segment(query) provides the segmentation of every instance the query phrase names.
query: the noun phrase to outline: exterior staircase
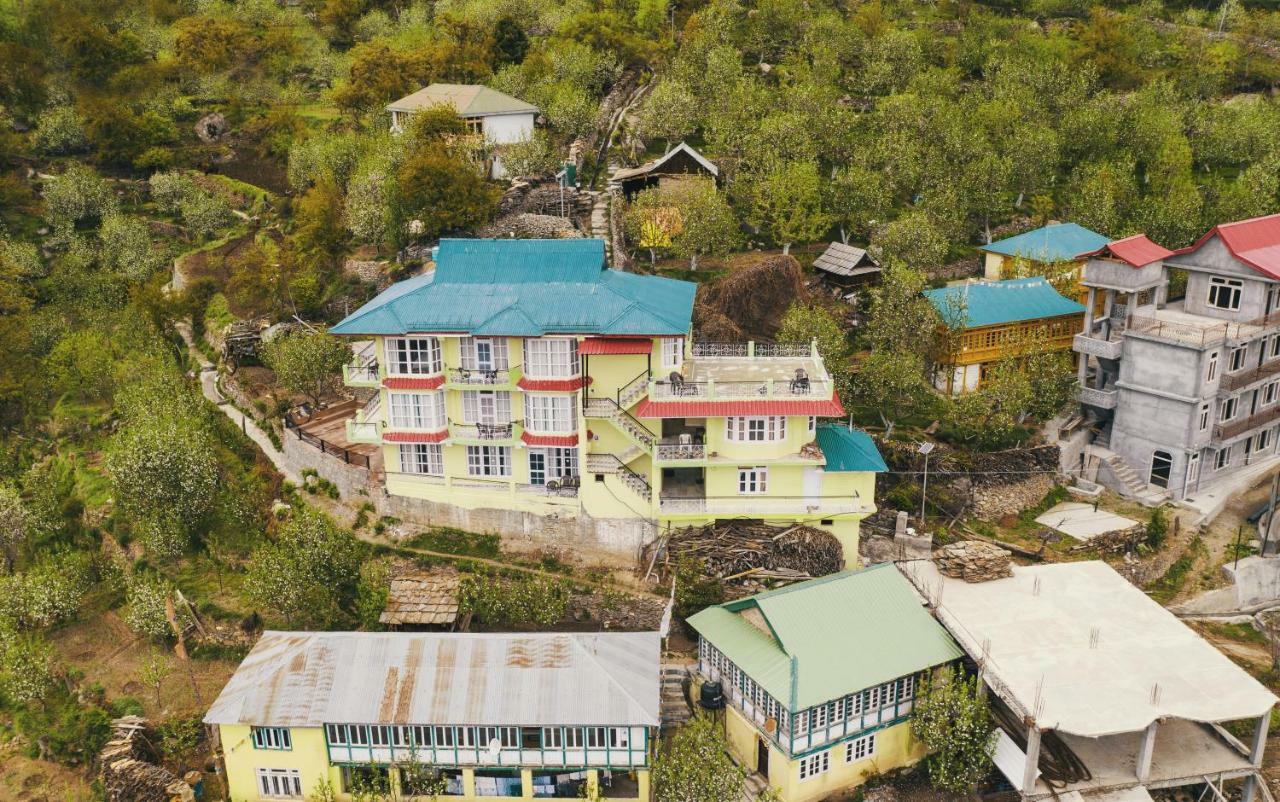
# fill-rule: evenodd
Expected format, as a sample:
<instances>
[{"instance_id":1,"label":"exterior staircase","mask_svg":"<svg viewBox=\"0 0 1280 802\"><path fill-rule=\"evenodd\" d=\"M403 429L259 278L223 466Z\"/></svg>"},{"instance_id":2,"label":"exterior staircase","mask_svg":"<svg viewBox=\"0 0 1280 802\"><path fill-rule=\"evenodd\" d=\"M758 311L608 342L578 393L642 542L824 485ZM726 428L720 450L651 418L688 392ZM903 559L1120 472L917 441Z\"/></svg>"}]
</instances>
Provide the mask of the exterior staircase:
<instances>
[{"instance_id":1,"label":"exterior staircase","mask_svg":"<svg viewBox=\"0 0 1280 802\"><path fill-rule=\"evenodd\" d=\"M631 490L644 499L647 504L652 501L652 488L645 478L631 469L616 455L605 453L587 455L585 463L587 471L591 473L610 474L617 474L621 482Z\"/></svg>"},{"instance_id":2,"label":"exterior staircase","mask_svg":"<svg viewBox=\"0 0 1280 802\"><path fill-rule=\"evenodd\" d=\"M584 417L609 420L637 446L647 452L651 452L656 444L658 438L616 401L610 398L590 398L583 411Z\"/></svg>"},{"instance_id":3,"label":"exterior staircase","mask_svg":"<svg viewBox=\"0 0 1280 802\"><path fill-rule=\"evenodd\" d=\"M688 693L690 685L690 665L666 663L662 665L660 677L660 719L663 729L681 726L689 720L692 714Z\"/></svg>"},{"instance_id":4,"label":"exterior staircase","mask_svg":"<svg viewBox=\"0 0 1280 802\"><path fill-rule=\"evenodd\" d=\"M1104 462L1120 486L1113 488L1123 496L1133 499L1147 507L1156 507L1165 502L1170 496L1169 492L1143 481L1138 473L1119 455L1103 447L1098 446L1095 441L1092 452Z\"/></svg>"}]
</instances>

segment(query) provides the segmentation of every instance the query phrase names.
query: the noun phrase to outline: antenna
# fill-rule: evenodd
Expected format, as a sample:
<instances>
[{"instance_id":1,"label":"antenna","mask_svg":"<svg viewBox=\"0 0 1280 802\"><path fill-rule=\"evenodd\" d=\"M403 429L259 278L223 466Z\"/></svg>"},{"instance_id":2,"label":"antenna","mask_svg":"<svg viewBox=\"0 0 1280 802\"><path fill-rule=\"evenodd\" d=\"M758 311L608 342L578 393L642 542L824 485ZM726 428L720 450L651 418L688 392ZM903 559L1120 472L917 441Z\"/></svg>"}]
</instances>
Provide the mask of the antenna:
<instances>
[{"instance_id":1,"label":"antenna","mask_svg":"<svg viewBox=\"0 0 1280 802\"><path fill-rule=\"evenodd\" d=\"M1097 649L1100 641L1100 627L1094 627L1090 629L1089 646L1090 649Z\"/></svg>"}]
</instances>

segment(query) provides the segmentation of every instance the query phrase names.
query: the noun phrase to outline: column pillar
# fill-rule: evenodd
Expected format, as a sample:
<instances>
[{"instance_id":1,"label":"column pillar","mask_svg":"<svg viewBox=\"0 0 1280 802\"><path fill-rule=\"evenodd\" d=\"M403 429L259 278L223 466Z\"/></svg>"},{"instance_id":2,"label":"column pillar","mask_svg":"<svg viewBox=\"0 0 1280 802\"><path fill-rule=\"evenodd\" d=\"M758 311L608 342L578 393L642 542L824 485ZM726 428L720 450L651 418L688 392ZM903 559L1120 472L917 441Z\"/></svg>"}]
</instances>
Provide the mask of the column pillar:
<instances>
[{"instance_id":1,"label":"column pillar","mask_svg":"<svg viewBox=\"0 0 1280 802\"><path fill-rule=\"evenodd\" d=\"M1139 781L1144 783L1149 779L1151 765L1159 722L1158 720L1152 722L1145 730L1142 737L1136 764L1136 776Z\"/></svg>"},{"instance_id":2,"label":"column pillar","mask_svg":"<svg viewBox=\"0 0 1280 802\"><path fill-rule=\"evenodd\" d=\"M1106 291L1103 315L1104 315L1103 326L1103 339L1109 339L1111 331L1111 316L1116 294L1116 290L1108 289Z\"/></svg>"},{"instance_id":3,"label":"column pillar","mask_svg":"<svg viewBox=\"0 0 1280 802\"><path fill-rule=\"evenodd\" d=\"M1095 311L1097 289L1093 287L1088 288L1087 302L1084 319L1085 323L1084 328L1084 333L1091 336L1095 320Z\"/></svg>"},{"instance_id":4,"label":"column pillar","mask_svg":"<svg viewBox=\"0 0 1280 802\"><path fill-rule=\"evenodd\" d=\"M1033 724L1028 728L1027 737L1027 749L1022 788L1023 796L1034 794L1038 770L1038 763L1041 739L1041 731Z\"/></svg>"},{"instance_id":5,"label":"column pillar","mask_svg":"<svg viewBox=\"0 0 1280 802\"><path fill-rule=\"evenodd\" d=\"M1251 746L1250 761L1255 768L1261 768L1268 733L1270 718L1270 711L1259 717L1256 724ZM1253 802L1257 791L1258 776L1254 774L1246 777L1242 792L1242 802Z\"/></svg>"},{"instance_id":6,"label":"column pillar","mask_svg":"<svg viewBox=\"0 0 1280 802\"><path fill-rule=\"evenodd\" d=\"M521 780L522 798L529 799L534 798L533 773L532 769L523 768L520 770Z\"/></svg>"},{"instance_id":7,"label":"column pillar","mask_svg":"<svg viewBox=\"0 0 1280 802\"><path fill-rule=\"evenodd\" d=\"M475 797L475 771L471 768L462 768L462 780L464 796Z\"/></svg>"},{"instance_id":8,"label":"column pillar","mask_svg":"<svg viewBox=\"0 0 1280 802\"><path fill-rule=\"evenodd\" d=\"M638 799L643 802L647 802L651 799L650 778L649 769L637 769L636 774L638 789Z\"/></svg>"}]
</instances>

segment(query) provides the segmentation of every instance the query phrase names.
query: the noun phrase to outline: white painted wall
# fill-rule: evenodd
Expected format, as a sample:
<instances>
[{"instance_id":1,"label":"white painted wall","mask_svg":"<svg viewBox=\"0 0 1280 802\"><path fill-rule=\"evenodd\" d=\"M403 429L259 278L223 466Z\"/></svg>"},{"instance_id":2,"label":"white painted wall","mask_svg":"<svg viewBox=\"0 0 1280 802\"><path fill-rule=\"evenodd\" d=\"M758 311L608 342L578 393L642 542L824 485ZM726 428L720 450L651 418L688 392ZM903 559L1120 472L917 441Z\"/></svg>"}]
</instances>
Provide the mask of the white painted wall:
<instances>
[{"instance_id":1,"label":"white painted wall","mask_svg":"<svg viewBox=\"0 0 1280 802\"><path fill-rule=\"evenodd\" d=\"M532 137L534 127L535 115L532 111L514 114L491 115L483 118L483 132L487 140L499 145L527 141Z\"/></svg>"}]
</instances>

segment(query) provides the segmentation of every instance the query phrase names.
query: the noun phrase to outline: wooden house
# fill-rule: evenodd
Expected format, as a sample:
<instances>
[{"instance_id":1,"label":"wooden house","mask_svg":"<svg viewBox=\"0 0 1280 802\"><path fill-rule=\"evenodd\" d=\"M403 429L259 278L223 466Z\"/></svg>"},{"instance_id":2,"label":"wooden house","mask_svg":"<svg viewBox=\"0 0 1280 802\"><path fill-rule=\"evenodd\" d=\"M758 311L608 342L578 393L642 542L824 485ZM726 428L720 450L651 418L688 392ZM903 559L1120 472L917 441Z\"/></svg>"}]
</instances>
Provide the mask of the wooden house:
<instances>
[{"instance_id":1,"label":"wooden house","mask_svg":"<svg viewBox=\"0 0 1280 802\"><path fill-rule=\"evenodd\" d=\"M712 162L686 143L682 142L660 157L635 167L618 169L611 176L610 183L619 186L627 200L644 189L666 186L693 178L708 178L718 181L719 170Z\"/></svg>"},{"instance_id":2,"label":"wooden house","mask_svg":"<svg viewBox=\"0 0 1280 802\"><path fill-rule=\"evenodd\" d=\"M818 272L823 283L845 293L862 286L877 282L880 277L881 269L877 261L864 249L833 241L828 247L813 263L814 270Z\"/></svg>"}]
</instances>

